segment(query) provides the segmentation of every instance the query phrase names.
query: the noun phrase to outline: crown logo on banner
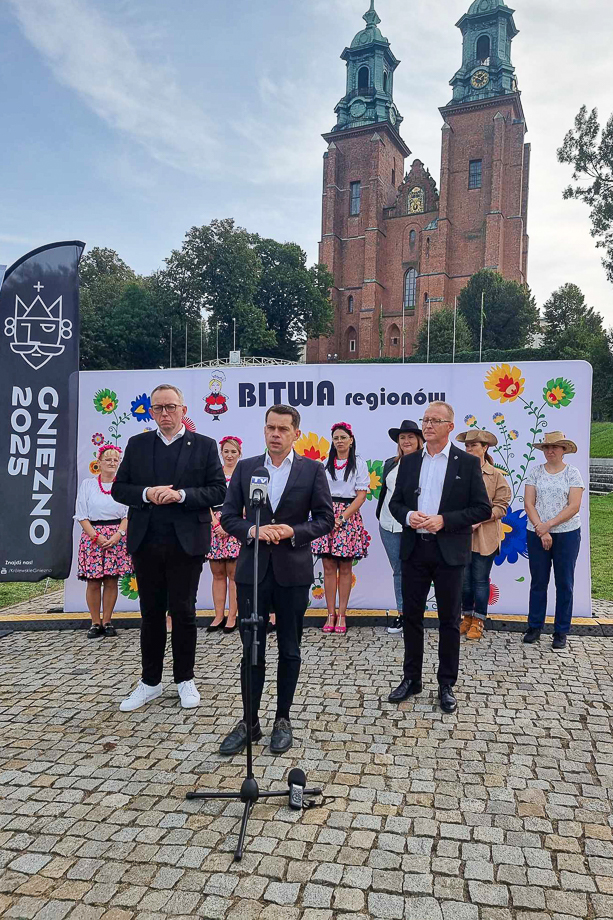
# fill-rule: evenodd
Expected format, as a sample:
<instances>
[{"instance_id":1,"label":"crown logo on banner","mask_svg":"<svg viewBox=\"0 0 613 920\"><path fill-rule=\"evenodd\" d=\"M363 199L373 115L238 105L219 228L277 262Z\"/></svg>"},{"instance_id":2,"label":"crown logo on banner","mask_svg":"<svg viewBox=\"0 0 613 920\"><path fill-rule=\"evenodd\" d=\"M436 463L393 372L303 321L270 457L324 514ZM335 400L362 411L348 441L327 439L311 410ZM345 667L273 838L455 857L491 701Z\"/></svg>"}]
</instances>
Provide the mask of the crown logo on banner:
<instances>
[{"instance_id":1,"label":"crown logo on banner","mask_svg":"<svg viewBox=\"0 0 613 920\"><path fill-rule=\"evenodd\" d=\"M12 339L11 348L14 353L19 354L33 370L38 370L54 357L63 353L66 347L60 341L72 337L72 321L62 318L62 298L61 294L49 307L45 304L39 292L29 307L17 294L15 300L15 313L5 319L5 334ZM40 283L33 286L39 291L44 287Z\"/></svg>"}]
</instances>

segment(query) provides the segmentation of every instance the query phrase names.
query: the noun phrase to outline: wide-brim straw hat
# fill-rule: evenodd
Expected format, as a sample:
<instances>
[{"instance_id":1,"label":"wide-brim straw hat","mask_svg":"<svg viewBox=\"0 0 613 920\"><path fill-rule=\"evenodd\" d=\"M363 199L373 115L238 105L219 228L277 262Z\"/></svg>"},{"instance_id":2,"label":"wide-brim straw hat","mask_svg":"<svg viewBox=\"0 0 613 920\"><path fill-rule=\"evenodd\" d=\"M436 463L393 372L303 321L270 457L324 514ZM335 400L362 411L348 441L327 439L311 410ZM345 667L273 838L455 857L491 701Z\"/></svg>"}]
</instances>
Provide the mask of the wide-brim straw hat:
<instances>
[{"instance_id":1,"label":"wide-brim straw hat","mask_svg":"<svg viewBox=\"0 0 613 920\"><path fill-rule=\"evenodd\" d=\"M457 437L457 441L464 443L465 442L479 442L487 444L488 446L495 447L498 443L498 439L493 433L486 430L478 429L472 429L461 433Z\"/></svg>"},{"instance_id":2,"label":"wide-brim straw hat","mask_svg":"<svg viewBox=\"0 0 613 920\"><path fill-rule=\"evenodd\" d=\"M566 453L577 453L578 449L576 443L569 439L567 439L564 433L560 431L552 431L546 433L542 442L534 443L530 446L542 450L547 446L558 446L563 447Z\"/></svg>"},{"instance_id":3,"label":"wide-brim straw hat","mask_svg":"<svg viewBox=\"0 0 613 920\"><path fill-rule=\"evenodd\" d=\"M399 437L401 433L412 433L423 439L423 435L422 431L418 426L416 422L412 420L403 420L399 428L390 428L388 432L390 438L398 444Z\"/></svg>"}]
</instances>

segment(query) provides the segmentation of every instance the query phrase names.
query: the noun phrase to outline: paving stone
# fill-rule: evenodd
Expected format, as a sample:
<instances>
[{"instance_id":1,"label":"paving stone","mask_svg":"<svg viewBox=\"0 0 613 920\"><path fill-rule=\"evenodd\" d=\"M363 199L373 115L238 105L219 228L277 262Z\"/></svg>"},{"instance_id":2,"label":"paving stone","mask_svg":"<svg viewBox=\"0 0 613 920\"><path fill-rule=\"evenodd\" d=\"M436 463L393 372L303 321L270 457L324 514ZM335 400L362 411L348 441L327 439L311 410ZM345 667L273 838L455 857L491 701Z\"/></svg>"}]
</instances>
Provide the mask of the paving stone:
<instances>
[{"instance_id":1,"label":"paving stone","mask_svg":"<svg viewBox=\"0 0 613 920\"><path fill-rule=\"evenodd\" d=\"M270 882L264 893L265 900L272 901L276 904L281 905L291 905L295 903L297 899L300 885L296 883Z\"/></svg>"},{"instance_id":2,"label":"paving stone","mask_svg":"<svg viewBox=\"0 0 613 920\"><path fill-rule=\"evenodd\" d=\"M9 868L14 871L30 874L35 874L51 861L52 857L48 855L37 853L29 853L20 856L9 864Z\"/></svg>"},{"instance_id":3,"label":"paving stone","mask_svg":"<svg viewBox=\"0 0 613 920\"><path fill-rule=\"evenodd\" d=\"M443 920L479 920L479 908L475 905L462 902L447 901L442 903L442 908Z\"/></svg>"},{"instance_id":4,"label":"paving stone","mask_svg":"<svg viewBox=\"0 0 613 920\"><path fill-rule=\"evenodd\" d=\"M402 920L405 912L405 903L402 897L385 893L371 892L368 896L368 910L370 915L377 918L386 918L386 920Z\"/></svg>"},{"instance_id":5,"label":"paving stone","mask_svg":"<svg viewBox=\"0 0 613 920\"><path fill-rule=\"evenodd\" d=\"M406 900L406 912L405 914L406 920L442 920L443 916L441 908L437 900L429 897L415 897L417 898L408 897Z\"/></svg>"},{"instance_id":6,"label":"paving stone","mask_svg":"<svg viewBox=\"0 0 613 920\"><path fill-rule=\"evenodd\" d=\"M337 887L334 892L334 899L333 906L336 911L345 911L351 913L356 913L364 909L366 900L363 891L353 888Z\"/></svg>"},{"instance_id":7,"label":"paving stone","mask_svg":"<svg viewBox=\"0 0 613 920\"><path fill-rule=\"evenodd\" d=\"M508 888L504 885L488 884L476 881L469 881L468 885L471 900L476 903L485 905L500 906L506 906L508 902Z\"/></svg>"},{"instance_id":8,"label":"paving stone","mask_svg":"<svg viewBox=\"0 0 613 920\"><path fill-rule=\"evenodd\" d=\"M553 912L563 913L575 917L587 918L587 896L583 894L551 890L547 890L545 894L547 909Z\"/></svg>"}]
</instances>

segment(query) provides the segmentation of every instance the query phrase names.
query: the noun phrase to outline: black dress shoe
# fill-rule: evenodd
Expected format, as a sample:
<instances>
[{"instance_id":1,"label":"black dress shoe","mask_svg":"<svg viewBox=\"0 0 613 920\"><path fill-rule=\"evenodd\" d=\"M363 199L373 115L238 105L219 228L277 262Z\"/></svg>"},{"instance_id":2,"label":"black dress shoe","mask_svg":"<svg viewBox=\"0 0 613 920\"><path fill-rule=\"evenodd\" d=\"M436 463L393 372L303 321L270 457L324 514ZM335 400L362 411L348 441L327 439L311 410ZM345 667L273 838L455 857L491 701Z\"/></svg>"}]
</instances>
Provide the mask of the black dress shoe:
<instances>
[{"instance_id":1,"label":"black dress shoe","mask_svg":"<svg viewBox=\"0 0 613 920\"><path fill-rule=\"evenodd\" d=\"M235 631L238 627L238 620L236 620L234 624L231 626L224 625L222 630L224 634L229 634Z\"/></svg>"},{"instance_id":2,"label":"black dress shoe","mask_svg":"<svg viewBox=\"0 0 613 920\"><path fill-rule=\"evenodd\" d=\"M450 685L441 685L439 688L439 697L441 709L446 713L452 713L456 711L457 707L457 702Z\"/></svg>"},{"instance_id":3,"label":"black dress shoe","mask_svg":"<svg viewBox=\"0 0 613 920\"><path fill-rule=\"evenodd\" d=\"M293 737L291 723L288 719L282 718L275 720L271 737L270 747L271 753L277 754L282 753L292 747L293 741Z\"/></svg>"},{"instance_id":4,"label":"black dress shoe","mask_svg":"<svg viewBox=\"0 0 613 920\"><path fill-rule=\"evenodd\" d=\"M241 719L231 733L229 733L220 746L219 753L223 755L233 755L242 752L246 746L247 742L247 726L245 721ZM262 737L262 731L259 722L253 727L252 734L252 740L257 743Z\"/></svg>"},{"instance_id":5,"label":"black dress shoe","mask_svg":"<svg viewBox=\"0 0 613 920\"><path fill-rule=\"evenodd\" d=\"M388 701L394 703L398 703L403 701L414 695L421 693L423 688L421 681L404 679L398 687L389 694Z\"/></svg>"},{"instance_id":6,"label":"black dress shoe","mask_svg":"<svg viewBox=\"0 0 613 920\"><path fill-rule=\"evenodd\" d=\"M552 649L557 650L561 650L565 648L567 644L567 635L559 633L555 633L553 638L552 645Z\"/></svg>"},{"instance_id":7,"label":"black dress shoe","mask_svg":"<svg viewBox=\"0 0 613 920\"><path fill-rule=\"evenodd\" d=\"M93 624L90 628L87 633L87 639L95 639L104 637L105 633L103 628L101 624Z\"/></svg>"},{"instance_id":8,"label":"black dress shoe","mask_svg":"<svg viewBox=\"0 0 613 920\"><path fill-rule=\"evenodd\" d=\"M110 623L106 623L108 624L103 625L103 629L105 637L117 637L117 633L115 627Z\"/></svg>"},{"instance_id":9,"label":"black dress shoe","mask_svg":"<svg viewBox=\"0 0 613 920\"><path fill-rule=\"evenodd\" d=\"M528 628L524 635L523 639L523 643L528 644L532 644L540 640L541 634L541 629L533 628Z\"/></svg>"},{"instance_id":10,"label":"black dress shoe","mask_svg":"<svg viewBox=\"0 0 613 920\"><path fill-rule=\"evenodd\" d=\"M225 616L219 623L215 624L212 623L207 626L206 631L208 633L212 633L224 628L226 621Z\"/></svg>"}]
</instances>

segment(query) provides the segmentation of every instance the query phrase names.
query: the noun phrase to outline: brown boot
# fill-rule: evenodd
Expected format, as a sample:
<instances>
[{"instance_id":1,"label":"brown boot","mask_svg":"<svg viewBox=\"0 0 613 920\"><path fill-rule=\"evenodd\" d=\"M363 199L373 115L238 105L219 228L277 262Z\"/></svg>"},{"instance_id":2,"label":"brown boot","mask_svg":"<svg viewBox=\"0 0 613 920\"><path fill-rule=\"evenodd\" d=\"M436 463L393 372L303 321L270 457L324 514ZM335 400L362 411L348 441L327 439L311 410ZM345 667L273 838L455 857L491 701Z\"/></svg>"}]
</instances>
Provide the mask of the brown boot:
<instances>
[{"instance_id":1,"label":"brown boot","mask_svg":"<svg viewBox=\"0 0 613 920\"><path fill-rule=\"evenodd\" d=\"M482 638L485 622L484 624L484 620L473 616L471 626L467 634L467 639L471 640L473 639L477 640Z\"/></svg>"},{"instance_id":2,"label":"brown boot","mask_svg":"<svg viewBox=\"0 0 613 920\"><path fill-rule=\"evenodd\" d=\"M465 614L462 619L460 627L460 635L466 635L470 629L473 621L473 616Z\"/></svg>"}]
</instances>

